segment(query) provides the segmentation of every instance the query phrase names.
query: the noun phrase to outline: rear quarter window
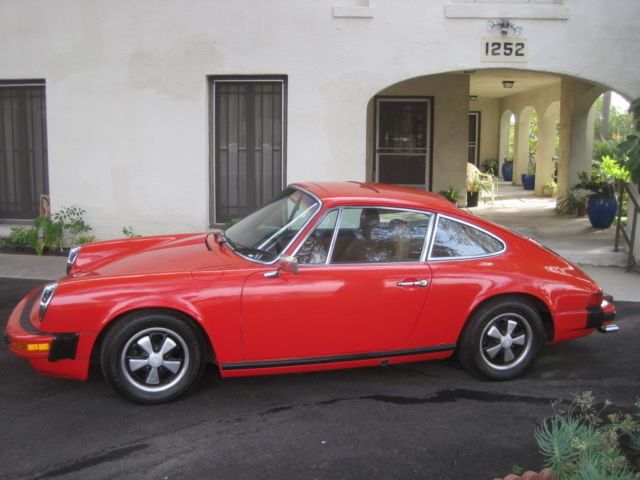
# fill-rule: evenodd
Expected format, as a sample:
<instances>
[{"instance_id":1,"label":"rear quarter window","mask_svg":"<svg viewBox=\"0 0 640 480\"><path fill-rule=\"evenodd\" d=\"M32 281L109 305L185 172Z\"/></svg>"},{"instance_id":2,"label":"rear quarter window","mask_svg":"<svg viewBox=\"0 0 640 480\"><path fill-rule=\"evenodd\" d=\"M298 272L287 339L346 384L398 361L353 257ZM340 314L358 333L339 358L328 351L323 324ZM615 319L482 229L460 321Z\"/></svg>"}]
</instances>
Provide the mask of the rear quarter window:
<instances>
[{"instance_id":1,"label":"rear quarter window","mask_svg":"<svg viewBox=\"0 0 640 480\"><path fill-rule=\"evenodd\" d=\"M505 246L504 242L493 235L473 225L442 216L440 216L437 223L435 235L429 259L438 259L473 258L499 254L505 250Z\"/></svg>"}]
</instances>

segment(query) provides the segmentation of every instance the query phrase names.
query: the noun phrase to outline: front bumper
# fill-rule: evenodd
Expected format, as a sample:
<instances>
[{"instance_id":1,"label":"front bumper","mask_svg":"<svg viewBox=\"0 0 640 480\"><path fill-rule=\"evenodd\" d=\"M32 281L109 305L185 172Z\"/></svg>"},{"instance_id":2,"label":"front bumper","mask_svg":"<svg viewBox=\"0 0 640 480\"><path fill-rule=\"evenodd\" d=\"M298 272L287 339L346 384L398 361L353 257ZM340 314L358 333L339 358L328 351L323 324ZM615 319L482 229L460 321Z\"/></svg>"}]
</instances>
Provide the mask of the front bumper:
<instances>
[{"instance_id":1,"label":"front bumper","mask_svg":"<svg viewBox=\"0 0 640 480\"><path fill-rule=\"evenodd\" d=\"M51 332L40 330L38 310L42 287L27 295L15 308L10 316L4 338L9 347L10 351L16 355L27 359L33 368L40 374L75 379L87 379L92 346L98 334L87 332L83 333L73 332Z\"/></svg>"}]
</instances>

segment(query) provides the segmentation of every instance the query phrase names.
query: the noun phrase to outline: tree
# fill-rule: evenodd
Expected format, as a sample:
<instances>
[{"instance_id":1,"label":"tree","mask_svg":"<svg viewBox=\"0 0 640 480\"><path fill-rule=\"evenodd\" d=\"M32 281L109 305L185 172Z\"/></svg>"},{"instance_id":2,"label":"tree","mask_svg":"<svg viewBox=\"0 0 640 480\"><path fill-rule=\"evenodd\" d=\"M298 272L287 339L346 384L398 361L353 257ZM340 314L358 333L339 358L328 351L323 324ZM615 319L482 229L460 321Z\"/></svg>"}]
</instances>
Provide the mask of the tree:
<instances>
[{"instance_id":1,"label":"tree","mask_svg":"<svg viewBox=\"0 0 640 480\"><path fill-rule=\"evenodd\" d=\"M602 123L604 106L603 103L603 96L600 96L595 103L595 115L594 138L601 138L605 140L613 139L619 141L625 138L633 132L633 121L632 114L627 112L619 112L614 103L609 106L608 124L609 136L605 138L602 133L603 131Z\"/></svg>"},{"instance_id":2,"label":"tree","mask_svg":"<svg viewBox=\"0 0 640 480\"><path fill-rule=\"evenodd\" d=\"M603 93L602 98L601 124L600 134L600 138L607 140L610 138L609 123L609 119L611 107L611 91Z\"/></svg>"}]
</instances>

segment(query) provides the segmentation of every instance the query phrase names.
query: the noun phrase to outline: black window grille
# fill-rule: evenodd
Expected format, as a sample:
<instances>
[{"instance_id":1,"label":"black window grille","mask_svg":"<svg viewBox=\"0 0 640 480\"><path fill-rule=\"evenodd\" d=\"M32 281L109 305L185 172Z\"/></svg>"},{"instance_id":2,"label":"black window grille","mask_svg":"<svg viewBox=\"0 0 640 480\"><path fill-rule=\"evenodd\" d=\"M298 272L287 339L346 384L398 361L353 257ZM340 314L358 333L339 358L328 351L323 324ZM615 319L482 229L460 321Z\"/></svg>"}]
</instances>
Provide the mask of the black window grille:
<instances>
[{"instance_id":1,"label":"black window grille","mask_svg":"<svg viewBox=\"0 0 640 480\"><path fill-rule=\"evenodd\" d=\"M46 122L45 89L43 80L17 82L13 81L0 81L0 219L34 219L39 213L40 196L48 193L47 139Z\"/></svg>"},{"instance_id":2,"label":"black window grille","mask_svg":"<svg viewBox=\"0 0 640 480\"><path fill-rule=\"evenodd\" d=\"M212 78L212 155L210 168L212 173L210 220L212 225L224 223L234 218L243 217L281 191L285 184L285 149L286 127L285 117L286 79L234 79Z\"/></svg>"}]
</instances>

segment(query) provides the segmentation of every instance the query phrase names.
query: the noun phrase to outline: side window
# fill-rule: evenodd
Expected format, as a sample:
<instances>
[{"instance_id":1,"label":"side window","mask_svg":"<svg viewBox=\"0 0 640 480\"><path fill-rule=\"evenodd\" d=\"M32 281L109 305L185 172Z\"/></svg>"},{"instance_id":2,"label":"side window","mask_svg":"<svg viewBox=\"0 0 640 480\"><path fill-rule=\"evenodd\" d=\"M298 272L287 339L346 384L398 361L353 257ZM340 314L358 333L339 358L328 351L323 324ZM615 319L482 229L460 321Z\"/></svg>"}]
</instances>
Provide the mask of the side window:
<instances>
[{"instance_id":1,"label":"side window","mask_svg":"<svg viewBox=\"0 0 640 480\"><path fill-rule=\"evenodd\" d=\"M420 260L425 238L429 223L430 216L426 214L415 212L382 208L344 208L332 256L331 263L341 264L346 263L370 263L416 261Z\"/></svg>"},{"instance_id":2,"label":"side window","mask_svg":"<svg viewBox=\"0 0 640 480\"><path fill-rule=\"evenodd\" d=\"M448 258L481 256L498 253L504 249L504 245L501 241L485 232L466 224L444 217L440 217L438 221L434 242L430 258Z\"/></svg>"},{"instance_id":3,"label":"side window","mask_svg":"<svg viewBox=\"0 0 640 480\"><path fill-rule=\"evenodd\" d=\"M334 210L327 214L305 241L298 252L296 257L299 264L322 264L326 262L327 257L333 235L338 214L338 210Z\"/></svg>"}]
</instances>

